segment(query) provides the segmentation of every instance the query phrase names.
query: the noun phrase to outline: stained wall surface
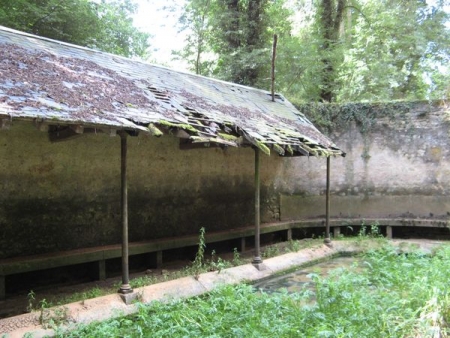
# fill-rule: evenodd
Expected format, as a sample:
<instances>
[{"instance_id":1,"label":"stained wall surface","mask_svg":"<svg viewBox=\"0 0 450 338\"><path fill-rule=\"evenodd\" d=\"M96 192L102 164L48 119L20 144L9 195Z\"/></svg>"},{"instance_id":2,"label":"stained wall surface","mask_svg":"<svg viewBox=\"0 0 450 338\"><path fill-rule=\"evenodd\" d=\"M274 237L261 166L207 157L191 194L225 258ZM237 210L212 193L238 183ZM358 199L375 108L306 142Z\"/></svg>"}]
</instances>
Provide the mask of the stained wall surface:
<instances>
[{"instance_id":1,"label":"stained wall surface","mask_svg":"<svg viewBox=\"0 0 450 338\"><path fill-rule=\"evenodd\" d=\"M84 135L62 142L50 143L47 133L38 131L30 122L13 122L11 128L0 132L0 258L10 257L121 243L120 186L120 136L111 137L102 133ZM128 181L130 242L172 236L179 236L198 233L200 227L205 227L207 231L224 230L254 224L254 151L250 148L237 148L225 150L214 148L179 150L179 138L168 135L159 138L141 135L137 137L128 137ZM275 156L261 155L261 173L263 221L278 219L278 194L273 193L273 177L282 169L285 159Z\"/></svg>"},{"instance_id":2,"label":"stained wall surface","mask_svg":"<svg viewBox=\"0 0 450 338\"><path fill-rule=\"evenodd\" d=\"M121 243L120 188L120 136L111 137L102 133L84 135L63 142L53 143L49 142L47 133L38 131L30 122L14 122L9 130L0 130L0 258L12 257ZM337 218L415 218L448 219L450 214L450 169L449 108L443 103L416 103L409 112L375 117L373 126L365 133L357 123L351 122L335 130L329 137L348 154L346 158L331 158L331 216ZM254 224L254 151L250 148L214 148L179 150L179 138L168 135L158 138L140 135L128 138L129 221L130 241L141 241L164 237L197 234L200 227L205 227L207 231L226 230ZM261 209L263 222L296 219L324 219L325 209L326 159L313 157L283 158L276 155L268 156L261 154Z\"/></svg>"},{"instance_id":3,"label":"stained wall surface","mask_svg":"<svg viewBox=\"0 0 450 338\"><path fill-rule=\"evenodd\" d=\"M362 127L353 121L335 131L331 137L348 155L344 158L331 158L331 216L345 218L414 218L447 219L450 214L450 132L449 126L450 106L444 102L424 103L426 102L413 103L409 112L394 112L389 116L375 116L373 124L366 132L362 132ZM323 173L326 167L323 159L311 158L307 161L295 160L287 163L280 177L287 177L291 179L290 184L280 183L281 219L312 218L323 216L325 199L324 191L325 179Z\"/></svg>"}]
</instances>

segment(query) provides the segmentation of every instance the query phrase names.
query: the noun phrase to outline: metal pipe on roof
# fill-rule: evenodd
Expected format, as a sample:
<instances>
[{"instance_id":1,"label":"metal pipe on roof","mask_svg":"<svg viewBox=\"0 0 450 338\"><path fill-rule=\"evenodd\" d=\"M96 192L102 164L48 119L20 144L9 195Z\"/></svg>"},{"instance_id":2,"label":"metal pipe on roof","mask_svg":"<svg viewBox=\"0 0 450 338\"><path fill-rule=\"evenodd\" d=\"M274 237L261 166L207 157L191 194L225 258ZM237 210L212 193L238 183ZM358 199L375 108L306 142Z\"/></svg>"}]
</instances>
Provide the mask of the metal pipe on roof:
<instances>
[{"instance_id":1,"label":"metal pipe on roof","mask_svg":"<svg viewBox=\"0 0 450 338\"><path fill-rule=\"evenodd\" d=\"M122 284L118 292L124 294L132 293L133 291L129 283L129 262L128 258L129 254L128 245L128 204L127 181L127 133L123 131L120 132L121 142L121 203L122 225Z\"/></svg>"},{"instance_id":2,"label":"metal pipe on roof","mask_svg":"<svg viewBox=\"0 0 450 338\"><path fill-rule=\"evenodd\" d=\"M255 255L253 259L252 264L258 268L262 261L260 253L260 149L256 147L254 148L255 154Z\"/></svg>"},{"instance_id":3,"label":"metal pipe on roof","mask_svg":"<svg viewBox=\"0 0 450 338\"><path fill-rule=\"evenodd\" d=\"M328 156L327 158L327 162L326 183L326 217L325 236L324 243L327 245L331 245L330 230L330 156Z\"/></svg>"}]
</instances>

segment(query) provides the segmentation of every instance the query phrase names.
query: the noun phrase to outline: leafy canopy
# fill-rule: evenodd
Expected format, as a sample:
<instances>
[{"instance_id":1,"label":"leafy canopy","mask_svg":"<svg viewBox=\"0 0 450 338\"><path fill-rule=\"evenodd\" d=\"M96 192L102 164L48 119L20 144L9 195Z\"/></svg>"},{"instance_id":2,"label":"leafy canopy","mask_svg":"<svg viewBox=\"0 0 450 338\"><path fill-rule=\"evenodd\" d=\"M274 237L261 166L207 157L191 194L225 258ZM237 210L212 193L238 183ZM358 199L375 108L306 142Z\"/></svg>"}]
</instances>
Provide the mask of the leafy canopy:
<instances>
[{"instance_id":1,"label":"leafy canopy","mask_svg":"<svg viewBox=\"0 0 450 338\"><path fill-rule=\"evenodd\" d=\"M95 2L88 0L69 0L65 1L55 0L0 0L0 21L4 26L30 33L54 39L129 57L134 56L145 57L147 53L149 34L141 32L133 26L131 15L137 11L137 5L130 0L116 0Z\"/></svg>"},{"instance_id":2,"label":"leafy canopy","mask_svg":"<svg viewBox=\"0 0 450 338\"><path fill-rule=\"evenodd\" d=\"M189 63L196 72L203 75L210 75L233 82L269 89L272 37L275 32L279 37L276 71L276 90L282 92L295 102L325 101L330 102L443 99L450 95L450 10L447 0L426 1L422 0L311 0L187 0L181 19L181 28L189 33L184 49L177 54Z\"/></svg>"}]
</instances>

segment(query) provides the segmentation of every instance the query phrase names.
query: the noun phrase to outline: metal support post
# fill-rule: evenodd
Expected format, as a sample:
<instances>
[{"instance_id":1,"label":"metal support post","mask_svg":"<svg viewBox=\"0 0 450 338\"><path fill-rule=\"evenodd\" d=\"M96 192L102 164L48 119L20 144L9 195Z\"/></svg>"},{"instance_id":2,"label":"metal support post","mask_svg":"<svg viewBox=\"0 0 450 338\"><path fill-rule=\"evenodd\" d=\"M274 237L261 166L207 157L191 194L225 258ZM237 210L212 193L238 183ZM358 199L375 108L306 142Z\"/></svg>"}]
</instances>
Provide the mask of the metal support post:
<instances>
[{"instance_id":1,"label":"metal support post","mask_svg":"<svg viewBox=\"0 0 450 338\"><path fill-rule=\"evenodd\" d=\"M330 230L330 156L328 156L327 159L327 163L326 184L326 221L325 236L324 243L327 245L331 245Z\"/></svg>"},{"instance_id":2,"label":"metal support post","mask_svg":"<svg viewBox=\"0 0 450 338\"><path fill-rule=\"evenodd\" d=\"M122 284L118 292L124 294L132 293L133 291L129 283L129 262L128 257L129 253L128 248L128 205L127 182L127 135L124 131L120 133L121 141L121 202L122 224Z\"/></svg>"},{"instance_id":3,"label":"metal support post","mask_svg":"<svg viewBox=\"0 0 450 338\"><path fill-rule=\"evenodd\" d=\"M260 251L260 150L257 148L255 148L255 254L253 259L252 264L258 267L262 262Z\"/></svg>"}]
</instances>

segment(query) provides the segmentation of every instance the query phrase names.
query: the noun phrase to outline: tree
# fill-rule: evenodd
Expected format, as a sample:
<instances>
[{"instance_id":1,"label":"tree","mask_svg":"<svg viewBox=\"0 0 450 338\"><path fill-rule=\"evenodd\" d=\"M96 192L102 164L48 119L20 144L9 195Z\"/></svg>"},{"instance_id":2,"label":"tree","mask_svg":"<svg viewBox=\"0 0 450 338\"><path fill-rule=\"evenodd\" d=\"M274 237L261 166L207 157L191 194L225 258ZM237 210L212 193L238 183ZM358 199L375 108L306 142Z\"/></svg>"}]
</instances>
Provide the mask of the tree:
<instances>
[{"instance_id":1,"label":"tree","mask_svg":"<svg viewBox=\"0 0 450 338\"><path fill-rule=\"evenodd\" d=\"M124 0L102 1L98 3L87 0L69 0L65 1L55 0L0 0L0 22L4 25L18 30L58 40L98 49L108 52L126 56L136 56L145 57L147 51L149 34L141 32L134 27L131 16L137 10L137 6L130 0Z\"/></svg>"},{"instance_id":2,"label":"tree","mask_svg":"<svg viewBox=\"0 0 450 338\"><path fill-rule=\"evenodd\" d=\"M360 8L366 17L359 16L354 25L354 32L351 44L346 51L346 58L341 67L339 77L340 89L336 99L340 101L357 100L386 100L440 98L445 90L445 82L450 84L450 79L447 66L450 60L450 44L449 13L444 10L444 1L438 2L434 5L428 4L424 1L363 1ZM446 79L442 83L442 76Z\"/></svg>"},{"instance_id":3,"label":"tree","mask_svg":"<svg viewBox=\"0 0 450 338\"><path fill-rule=\"evenodd\" d=\"M291 28L289 19L290 13L284 6L284 1L254 0L218 0L217 5L217 13L213 25L213 50L218 56L218 62L214 74L219 77L236 83L260 87L266 87L269 82L271 50L273 33L278 33L282 39L285 34L289 34Z\"/></svg>"},{"instance_id":4,"label":"tree","mask_svg":"<svg viewBox=\"0 0 450 338\"><path fill-rule=\"evenodd\" d=\"M411 99L444 98L449 93L450 71L448 66L450 59L450 44L449 7L445 8L446 0L431 2L420 0L323 0L316 2L309 0L299 0L301 6L296 9L308 19L295 34L297 40L293 39L291 49L299 52L289 59L289 65L285 65L280 56L279 63L283 69L282 74L285 94L295 101L333 101L337 102Z\"/></svg>"},{"instance_id":5,"label":"tree","mask_svg":"<svg viewBox=\"0 0 450 338\"><path fill-rule=\"evenodd\" d=\"M187 62L191 70L200 75L211 75L211 68L215 62L213 58L207 58L208 53L212 53L211 37L212 35L211 18L213 17L215 2L212 0L191 0L185 4L182 10L183 13L179 19L179 23L181 27L181 31L188 31L185 45L181 51L174 51L173 54Z\"/></svg>"},{"instance_id":6,"label":"tree","mask_svg":"<svg viewBox=\"0 0 450 338\"><path fill-rule=\"evenodd\" d=\"M340 27L342 23L343 15L347 4L347 0L321 0L319 3L319 7L317 12L319 33L322 41L320 53L323 67L321 74L320 95L321 100L328 102L332 101L335 95L334 90L335 88L334 81L336 77L335 71L337 66L335 60L340 58L342 49L338 48L339 41L341 38L340 31Z\"/></svg>"},{"instance_id":7,"label":"tree","mask_svg":"<svg viewBox=\"0 0 450 338\"><path fill-rule=\"evenodd\" d=\"M184 49L176 54L187 60L197 74L210 75L226 80L241 84L260 87L268 87L269 81L272 38L274 31L282 36L290 32L289 10L284 7L284 1L256 0L189 0L183 10L183 14L180 19L181 28L189 32Z\"/></svg>"}]
</instances>

